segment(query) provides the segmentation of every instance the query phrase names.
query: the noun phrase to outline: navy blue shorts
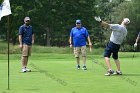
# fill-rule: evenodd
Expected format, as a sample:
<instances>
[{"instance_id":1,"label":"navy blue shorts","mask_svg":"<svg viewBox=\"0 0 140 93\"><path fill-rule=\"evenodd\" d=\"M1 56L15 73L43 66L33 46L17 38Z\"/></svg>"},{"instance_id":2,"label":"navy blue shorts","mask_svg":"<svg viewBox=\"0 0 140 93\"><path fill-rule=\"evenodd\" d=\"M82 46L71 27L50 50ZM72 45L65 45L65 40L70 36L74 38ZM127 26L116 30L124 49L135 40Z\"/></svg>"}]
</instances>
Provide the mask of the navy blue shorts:
<instances>
[{"instance_id":1,"label":"navy blue shorts","mask_svg":"<svg viewBox=\"0 0 140 93\"><path fill-rule=\"evenodd\" d=\"M109 42L106 47L104 53L104 57L106 57L110 58L111 54L112 54L113 59L116 59L114 60L118 59L118 52L120 48L120 45L116 44L112 42Z\"/></svg>"}]
</instances>

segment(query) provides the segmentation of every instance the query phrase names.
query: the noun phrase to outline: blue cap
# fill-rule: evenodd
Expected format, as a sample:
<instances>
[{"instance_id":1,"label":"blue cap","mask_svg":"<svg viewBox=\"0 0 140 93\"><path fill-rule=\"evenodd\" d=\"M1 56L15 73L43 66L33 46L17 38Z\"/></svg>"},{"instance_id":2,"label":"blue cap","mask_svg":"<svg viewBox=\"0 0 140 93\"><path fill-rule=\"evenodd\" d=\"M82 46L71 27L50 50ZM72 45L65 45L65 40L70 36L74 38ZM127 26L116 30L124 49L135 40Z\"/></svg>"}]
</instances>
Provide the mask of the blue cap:
<instances>
[{"instance_id":1,"label":"blue cap","mask_svg":"<svg viewBox=\"0 0 140 93\"><path fill-rule=\"evenodd\" d=\"M76 20L76 23L80 23L81 25L81 20L77 19L79 20Z\"/></svg>"}]
</instances>

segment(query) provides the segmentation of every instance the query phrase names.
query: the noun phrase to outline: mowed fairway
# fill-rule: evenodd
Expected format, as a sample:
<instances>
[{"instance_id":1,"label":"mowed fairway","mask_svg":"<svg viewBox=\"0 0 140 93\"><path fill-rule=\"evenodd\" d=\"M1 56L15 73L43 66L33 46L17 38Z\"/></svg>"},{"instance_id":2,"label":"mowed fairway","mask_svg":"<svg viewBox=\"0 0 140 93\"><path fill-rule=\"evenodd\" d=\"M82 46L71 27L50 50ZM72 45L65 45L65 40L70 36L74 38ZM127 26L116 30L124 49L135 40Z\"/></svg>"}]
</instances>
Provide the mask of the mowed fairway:
<instances>
[{"instance_id":1,"label":"mowed fairway","mask_svg":"<svg viewBox=\"0 0 140 93\"><path fill-rule=\"evenodd\" d=\"M81 70L77 70L76 67L75 59L73 55L69 53L69 54L46 53L33 53L29 60L29 68L32 69L32 72L25 73L21 73L21 71L20 54L14 54L10 55L10 90L6 90L7 88L7 55L3 54L0 54L0 93L140 93L140 53L136 52L134 59L132 59L133 53L128 53L122 52L124 53L120 53L121 66L123 74L122 76L103 76L106 72L106 68L104 62L104 58L100 55L88 55L87 58L87 66L88 70L86 71ZM115 65L112 59L111 58L111 62L114 70L116 69Z\"/></svg>"}]
</instances>

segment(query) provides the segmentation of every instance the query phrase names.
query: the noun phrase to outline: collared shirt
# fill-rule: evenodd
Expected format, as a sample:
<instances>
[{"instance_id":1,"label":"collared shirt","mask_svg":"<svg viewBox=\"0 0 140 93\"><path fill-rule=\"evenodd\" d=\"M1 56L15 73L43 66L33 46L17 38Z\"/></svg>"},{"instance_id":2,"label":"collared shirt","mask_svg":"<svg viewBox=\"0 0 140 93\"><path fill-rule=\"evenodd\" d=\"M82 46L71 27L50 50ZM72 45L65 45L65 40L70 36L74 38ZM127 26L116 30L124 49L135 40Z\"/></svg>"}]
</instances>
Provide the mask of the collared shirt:
<instances>
[{"instance_id":1,"label":"collared shirt","mask_svg":"<svg viewBox=\"0 0 140 93\"><path fill-rule=\"evenodd\" d=\"M71 29L70 36L72 37L73 41L74 47L79 47L87 45L86 44L87 37L89 36L87 29L84 27L79 28L75 27Z\"/></svg>"},{"instance_id":2,"label":"collared shirt","mask_svg":"<svg viewBox=\"0 0 140 93\"><path fill-rule=\"evenodd\" d=\"M22 42L23 44L32 45L32 39L33 31L32 26L26 26L25 24L21 26L20 25L19 31L19 35L22 35Z\"/></svg>"},{"instance_id":3,"label":"collared shirt","mask_svg":"<svg viewBox=\"0 0 140 93\"><path fill-rule=\"evenodd\" d=\"M109 24L111 29L112 29L111 38L110 36L110 41L116 44L120 44L118 45L122 44L123 41L127 34L127 30L125 26L117 24Z\"/></svg>"}]
</instances>

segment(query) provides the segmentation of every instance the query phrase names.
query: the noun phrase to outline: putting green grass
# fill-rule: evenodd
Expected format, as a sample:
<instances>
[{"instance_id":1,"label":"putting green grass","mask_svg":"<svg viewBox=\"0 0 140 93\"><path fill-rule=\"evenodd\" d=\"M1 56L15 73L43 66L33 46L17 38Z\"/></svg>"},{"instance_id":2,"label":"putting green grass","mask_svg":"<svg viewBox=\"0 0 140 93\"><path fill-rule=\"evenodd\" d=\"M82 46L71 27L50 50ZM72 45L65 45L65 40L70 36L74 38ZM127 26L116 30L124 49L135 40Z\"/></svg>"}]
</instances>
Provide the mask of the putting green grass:
<instances>
[{"instance_id":1,"label":"putting green grass","mask_svg":"<svg viewBox=\"0 0 140 93\"><path fill-rule=\"evenodd\" d=\"M31 72L25 73L21 73L21 71L20 54L11 54L10 57L10 90L7 90L7 55L4 54L0 54L0 93L140 93L140 53L136 52L134 59L132 59L133 55L133 53L129 53L123 52L124 53L120 53L121 67L123 74L122 76L103 76L106 72L106 66L104 62L104 58L100 55L88 55L87 58L87 66L88 70L87 71L79 70L76 69L76 63L73 54L67 54L45 53L33 53L31 57L29 58L29 62L28 67L33 71ZM111 62L114 70L116 69L115 65L112 59L111 58ZM81 61L81 67L82 65L82 59Z\"/></svg>"}]
</instances>

